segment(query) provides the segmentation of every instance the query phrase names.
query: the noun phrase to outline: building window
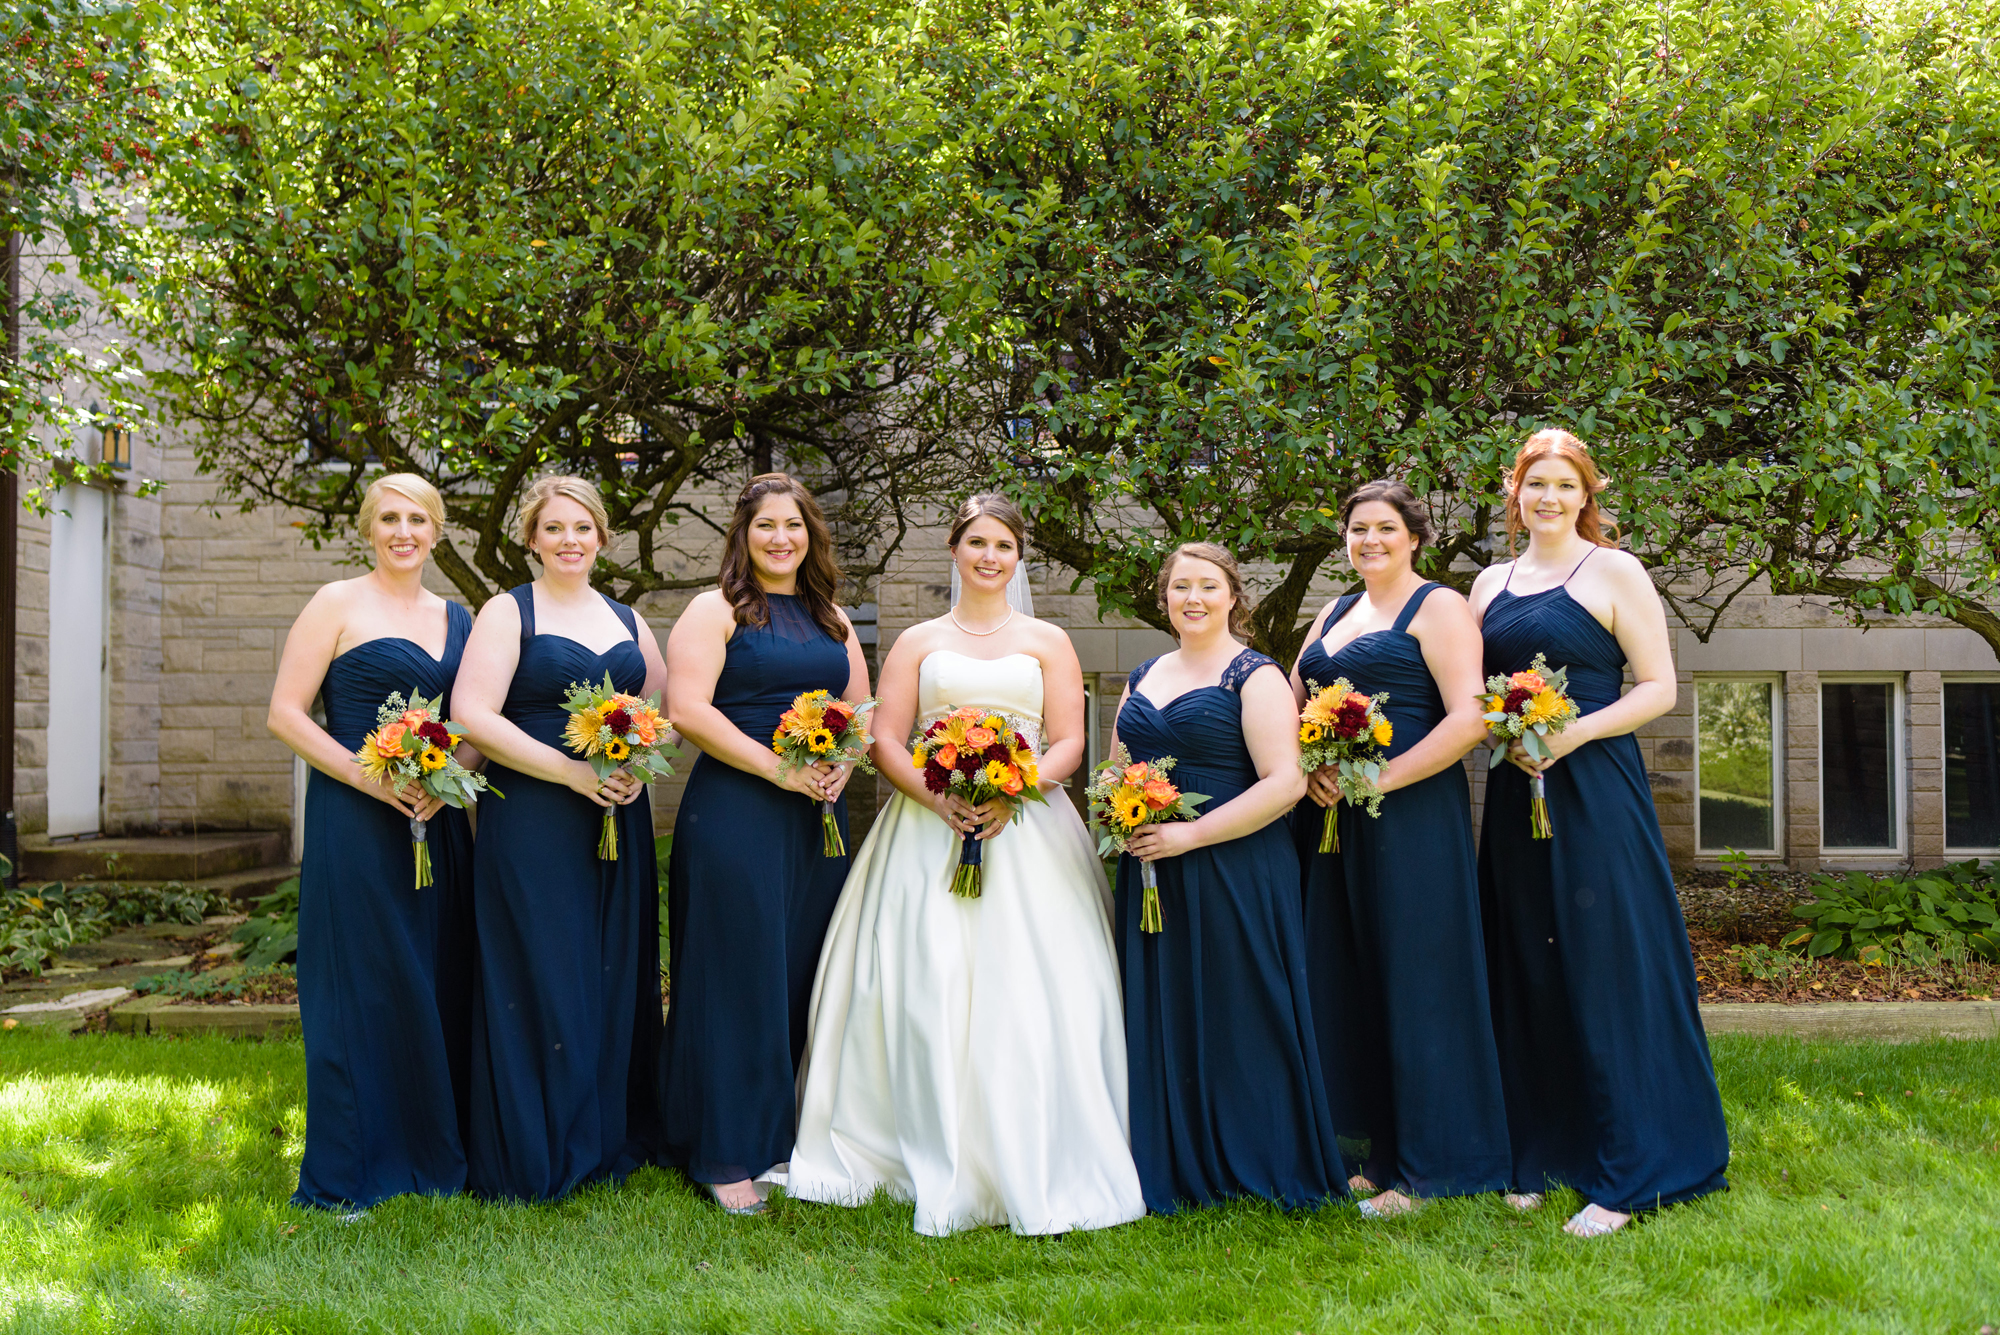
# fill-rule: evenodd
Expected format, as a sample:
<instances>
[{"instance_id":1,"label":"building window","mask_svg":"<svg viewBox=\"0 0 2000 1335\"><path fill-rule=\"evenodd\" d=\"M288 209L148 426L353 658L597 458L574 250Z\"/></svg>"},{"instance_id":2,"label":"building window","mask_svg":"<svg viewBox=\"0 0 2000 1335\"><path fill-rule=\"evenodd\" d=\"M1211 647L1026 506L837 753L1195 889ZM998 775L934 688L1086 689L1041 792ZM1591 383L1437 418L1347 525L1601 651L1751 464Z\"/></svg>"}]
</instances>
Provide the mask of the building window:
<instances>
[{"instance_id":1,"label":"building window","mask_svg":"<svg viewBox=\"0 0 2000 1335\"><path fill-rule=\"evenodd\" d=\"M1829 851L1901 851L1900 752L1900 691L1895 680L1822 680L1820 684L1821 703L1822 847Z\"/></svg>"},{"instance_id":2,"label":"building window","mask_svg":"<svg viewBox=\"0 0 2000 1335\"><path fill-rule=\"evenodd\" d=\"M1774 678L1757 679L1705 679L1696 681L1697 848L1703 852L1737 851L1777 854L1782 823L1778 817L1780 748L1778 743L1782 697Z\"/></svg>"},{"instance_id":3,"label":"building window","mask_svg":"<svg viewBox=\"0 0 2000 1335\"><path fill-rule=\"evenodd\" d=\"M1944 751L1945 843L1948 850L1983 853L2000 850L2000 679L1949 680L1944 683Z\"/></svg>"}]
</instances>

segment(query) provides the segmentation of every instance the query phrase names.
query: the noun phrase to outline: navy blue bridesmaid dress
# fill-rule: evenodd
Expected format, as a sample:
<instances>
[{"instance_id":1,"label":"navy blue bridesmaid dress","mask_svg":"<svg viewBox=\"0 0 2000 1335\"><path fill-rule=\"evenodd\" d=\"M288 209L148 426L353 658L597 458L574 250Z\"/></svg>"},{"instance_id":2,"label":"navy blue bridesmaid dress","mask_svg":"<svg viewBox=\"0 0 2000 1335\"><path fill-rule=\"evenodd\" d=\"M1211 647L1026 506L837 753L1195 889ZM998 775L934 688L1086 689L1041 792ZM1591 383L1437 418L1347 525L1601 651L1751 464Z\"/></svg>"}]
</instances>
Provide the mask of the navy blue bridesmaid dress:
<instances>
[{"instance_id":1,"label":"navy blue bridesmaid dress","mask_svg":"<svg viewBox=\"0 0 2000 1335\"><path fill-rule=\"evenodd\" d=\"M470 1019L473 843L465 812L446 807L427 823L434 884L418 890L408 818L381 801L315 770L309 777L305 804L297 975L307 1072L307 1138L294 1205L359 1209L400 1194L456 1194L466 1180L463 1125ZM322 687L327 732L344 747L357 750L390 693L447 698L472 621L464 606L447 604L447 647L440 661L406 638L386 637L363 642L331 660Z\"/></svg>"},{"instance_id":2,"label":"navy blue bridesmaid dress","mask_svg":"<svg viewBox=\"0 0 2000 1335\"><path fill-rule=\"evenodd\" d=\"M670 972L672 996L662 1055L663 1156L697 1182L720 1184L753 1178L791 1157L796 1125L795 1076L807 1034L807 1014L820 950L851 859L823 856L820 804L704 754L694 764L677 816L669 873ZM850 670L847 648L818 625L798 597L771 594L768 625L736 627L713 696L713 705L752 740L767 741L796 696L814 689L844 694ZM845 798L835 805L845 843Z\"/></svg>"},{"instance_id":3,"label":"navy blue bridesmaid dress","mask_svg":"<svg viewBox=\"0 0 2000 1335\"><path fill-rule=\"evenodd\" d=\"M1311 1207L1347 1192L1321 1073L1309 998L1296 856L1282 818L1250 835L1155 862L1164 931L1142 933L1141 863L1128 855L1119 860L1114 917L1117 951L1124 987L1132 1150L1147 1207L1158 1214L1250 1195L1290 1208ZM1182 791L1210 795L1199 811L1216 810L1258 781L1242 732L1240 685L1271 659L1246 649L1225 671L1220 685L1187 691L1158 708L1138 690L1152 660L1132 672L1117 723L1118 737L1137 762L1175 756L1171 778Z\"/></svg>"},{"instance_id":4,"label":"navy blue bridesmaid dress","mask_svg":"<svg viewBox=\"0 0 2000 1335\"><path fill-rule=\"evenodd\" d=\"M1425 1198L1504 1190L1512 1183L1511 1158L1490 1008L1469 794L1463 768L1457 765L1385 796L1376 818L1340 804L1338 851L1318 853L1324 810L1308 798L1298 807L1294 824L1306 885L1305 918L1315 1029L1334 1119L1344 1149L1373 1184ZM1412 749L1446 716L1447 708L1409 624L1436 583L1426 583L1411 595L1390 630L1365 633L1329 656L1321 639L1308 646L1299 660L1300 678L1324 687L1345 676L1362 694L1390 693L1383 712L1393 724L1391 758ZM1326 623L1329 632L1361 598L1355 593L1339 599Z\"/></svg>"},{"instance_id":5,"label":"navy blue bridesmaid dress","mask_svg":"<svg viewBox=\"0 0 2000 1335\"><path fill-rule=\"evenodd\" d=\"M1518 1190L1570 1186L1601 1208L1628 1213L1684 1201L1727 1186L1728 1137L1698 1004L1690 948L1638 744L1629 734L1588 742L1547 769L1544 783L1553 838L1530 837L1530 779L1510 763L1493 770L1487 784L1479 864L1493 1007ZM1503 588L1484 613L1485 669L1489 676L1527 669L1538 652L1567 671L1569 692L1585 715L1619 700L1626 660L1616 638L1561 586L1523 597Z\"/></svg>"},{"instance_id":6,"label":"navy blue bridesmaid dress","mask_svg":"<svg viewBox=\"0 0 2000 1335\"><path fill-rule=\"evenodd\" d=\"M546 1201L600 1179L618 1180L652 1157L657 1133L657 1066L660 1025L657 877L648 794L615 810L619 858L608 862L596 856L604 809L569 788L494 764L489 778L506 795L481 801L474 881L478 945L468 1153L468 1188L486 1198ZM531 737L570 754L563 742L565 690L571 682L602 682L607 670L617 691L638 694L647 674L633 610L606 598L632 637L599 654L562 635L536 633L532 584L509 591L520 607L523 640L503 714Z\"/></svg>"}]
</instances>

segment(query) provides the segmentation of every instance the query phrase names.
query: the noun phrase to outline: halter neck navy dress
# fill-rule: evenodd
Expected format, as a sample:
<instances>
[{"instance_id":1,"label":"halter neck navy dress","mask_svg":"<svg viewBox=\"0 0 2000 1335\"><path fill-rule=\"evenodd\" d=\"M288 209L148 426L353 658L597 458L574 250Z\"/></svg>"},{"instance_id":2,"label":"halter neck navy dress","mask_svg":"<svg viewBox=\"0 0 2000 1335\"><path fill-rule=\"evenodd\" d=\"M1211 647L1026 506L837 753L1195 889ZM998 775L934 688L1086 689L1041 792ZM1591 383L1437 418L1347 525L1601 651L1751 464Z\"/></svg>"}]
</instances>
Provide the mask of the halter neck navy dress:
<instances>
[{"instance_id":1,"label":"halter neck navy dress","mask_svg":"<svg viewBox=\"0 0 2000 1335\"><path fill-rule=\"evenodd\" d=\"M1322 1078L1309 998L1296 857L1282 818L1247 836L1155 862L1164 931L1142 933L1141 863L1128 855L1119 859L1114 916L1117 951L1124 988L1132 1151L1147 1207L1158 1214L1243 1196L1259 1196L1287 1208L1311 1207L1347 1192ZM1247 649L1230 664L1219 685L1190 690L1159 707L1138 690L1154 659L1132 672L1116 733L1136 762L1176 757L1170 777L1182 791L1207 794L1201 813L1218 809L1258 781L1243 735L1239 687L1271 659Z\"/></svg>"},{"instance_id":2,"label":"halter neck navy dress","mask_svg":"<svg viewBox=\"0 0 2000 1335\"><path fill-rule=\"evenodd\" d=\"M427 823L434 884L418 890L408 819L385 803L314 769L309 776L304 811L297 976L307 1071L307 1129L295 1205L345 1209L364 1208L402 1193L453 1195L464 1187L466 1171L461 1115L466 1085L470 998L472 837L465 812L446 807ZM390 693L447 698L472 621L465 607L447 603L448 640L441 660L401 636L367 640L332 659L321 687L328 734L344 748L357 750Z\"/></svg>"},{"instance_id":3,"label":"halter neck navy dress","mask_svg":"<svg viewBox=\"0 0 2000 1335\"><path fill-rule=\"evenodd\" d=\"M1548 768L1544 780L1552 839L1531 838L1529 777L1508 763L1489 772L1479 862L1493 1007L1518 1190L1569 1186L1606 1210L1632 1212L1668 1205L1726 1187L1727 1133L1697 1000L1690 948L1637 740L1629 734L1586 743ZM1617 639L1562 587L1522 596L1503 588L1484 613L1485 669L1490 676L1527 669L1538 652L1568 673L1568 691L1585 715L1619 700L1626 660Z\"/></svg>"},{"instance_id":4,"label":"halter neck navy dress","mask_svg":"<svg viewBox=\"0 0 2000 1335\"><path fill-rule=\"evenodd\" d=\"M1340 805L1338 851L1318 853L1324 810L1308 798L1299 805L1294 826L1306 881L1305 918L1318 1050L1341 1143L1371 1183L1424 1198L1504 1190L1511 1184L1511 1157L1490 1008L1469 795L1463 766L1454 766L1385 796L1377 817ZM1393 725L1391 758L1412 749L1448 713L1418 641L1407 628L1436 583L1426 583L1410 596L1390 630L1363 634L1329 656L1323 639L1309 645L1299 659L1299 677L1323 687L1344 676L1363 694L1390 693L1383 710ZM1337 602L1325 628L1330 631L1362 597L1351 593Z\"/></svg>"},{"instance_id":5,"label":"halter neck navy dress","mask_svg":"<svg viewBox=\"0 0 2000 1335\"><path fill-rule=\"evenodd\" d=\"M474 877L478 945L468 1157L468 1187L486 1198L545 1200L601 1179L619 1179L652 1157L657 1130L657 1062L660 1027L657 883L649 794L615 810L619 858L607 862L596 855L604 810L571 789L494 764L489 777L506 796L482 800ZM571 682L602 681L607 670L617 691L639 694L647 673L632 609L605 598L632 637L598 654L566 636L536 634L532 584L509 591L521 608L521 653L502 714L533 738L570 754L563 742L565 690Z\"/></svg>"},{"instance_id":6,"label":"halter neck navy dress","mask_svg":"<svg viewBox=\"0 0 2000 1335\"><path fill-rule=\"evenodd\" d=\"M704 754L694 762L676 820L668 890L672 998L662 1056L664 1156L696 1182L727 1183L755 1177L790 1158L796 1129L795 1076L807 1033L808 1008L820 950L851 859L823 856L820 804ZM843 696L851 670L846 645L822 629L798 597L770 594L768 624L734 629L712 702L747 737L766 743L796 695L821 689ZM845 843L845 797L835 807Z\"/></svg>"}]
</instances>

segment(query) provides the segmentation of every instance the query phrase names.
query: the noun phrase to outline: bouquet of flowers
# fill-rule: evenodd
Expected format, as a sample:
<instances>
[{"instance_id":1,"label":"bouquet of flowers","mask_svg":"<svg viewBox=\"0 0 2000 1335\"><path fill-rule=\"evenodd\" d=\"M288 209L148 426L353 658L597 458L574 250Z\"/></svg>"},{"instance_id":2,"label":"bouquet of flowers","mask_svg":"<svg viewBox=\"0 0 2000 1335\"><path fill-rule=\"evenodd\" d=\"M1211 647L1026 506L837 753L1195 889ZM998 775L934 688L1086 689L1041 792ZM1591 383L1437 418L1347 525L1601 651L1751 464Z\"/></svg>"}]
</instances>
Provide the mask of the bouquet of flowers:
<instances>
[{"instance_id":1,"label":"bouquet of flowers","mask_svg":"<svg viewBox=\"0 0 2000 1335\"><path fill-rule=\"evenodd\" d=\"M1309 697L1300 715L1301 768L1309 774L1328 766L1337 769L1336 783L1343 799L1366 810L1371 817L1378 816L1383 795L1377 785L1383 767L1382 752L1392 741L1393 726L1381 709L1390 696L1385 691L1372 696L1356 692L1349 681L1342 677L1324 689L1309 680ZM1319 853L1339 851L1337 806L1325 808Z\"/></svg>"},{"instance_id":2,"label":"bouquet of flowers","mask_svg":"<svg viewBox=\"0 0 2000 1335\"><path fill-rule=\"evenodd\" d=\"M460 809L476 803L478 794L491 788L485 777L464 767L451 753L464 729L440 717L443 694L428 701L413 689L407 701L401 693L392 693L378 710L378 726L365 737L354 758L371 781L389 778L398 794L413 781L426 793ZM427 821L411 818L408 823L413 843L416 888L434 884L427 840Z\"/></svg>"},{"instance_id":3,"label":"bouquet of flowers","mask_svg":"<svg viewBox=\"0 0 2000 1335\"><path fill-rule=\"evenodd\" d=\"M1026 739L1023 723L1012 718L966 705L925 728L913 752L913 763L924 775L926 787L933 793L953 792L975 806L1003 798L1013 803L1013 820L1022 817L1022 799L1046 803L1039 787L1038 756ZM963 836L960 861L951 883L952 894L968 898L980 897L982 889L982 846L975 831Z\"/></svg>"},{"instance_id":4,"label":"bouquet of flowers","mask_svg":"<svg viewBox=\"0 0 2000 1335\"><path fill-rule=\"evenodd\" d=\"M1086 791L1093 822L1100 832L1098 855L1126 854L1131 835L1145 825L1173 820L1196 818L1196 806L1209 800L1208 795L1181 792L1167 776L1177 762L1170 756L1146 763L1134 763L1122 743L1115 746L1107 765L1100 770ZM1140 863L1142 890L1141 932L1158 933L1163 930L1155 866L1148 861Z\"/></svg>"},{"instance_id":5,"label":"bouquet of flowers","mask_svg":"<svg viewBox=\"0 0 2000 1335\"><path fill-rule=\"evenodd\" d=\"M1510 741L1519 739L1530 758L1541 760L1553 758L1543 739L1562 730L1581 713L1566 693L1566 669L1549 669L1543 655L1538 653L1528 669L1508 675L1495 675L1486 680L1485 719L1495 743L1488 766L1496 769L1505 759ZM1543 774L1535 773L1531 780L1531 837L1538 839L1550 839L1552 832L1547 809Z\"/></svg>"},{"instance_id":6,"label":"bouquet of flowers","mask_svg":"<svg viewBox=\"0 0 2000 1335\"><path fill-rule=\"evenodd\" d=\"M772 738L772 749L780 757L779 775L822 761L834 764L852 764L864 773L875 773L866 756L873 739L864 726L865 715L880 703L875 697L856 703L835 699L829 691L821 689L799 695L782 716ZM823 857L843 856L846 852L831 802L822 802Z\"/></svg>"},{"instance_id":7,"label":"bouquet of flowers","mask_svg":"<svg viewBox=\"0 0 2000 1335\"><path fill-rule=\"evenodd\" d=\"M565 739L570 748L587 760L601 781L622 768L645 783L661 780L673 774L669 759L679 754L666 741L672 725L658 712L658 695L645 699L616 691L608 671L601 685L571 683L563 701L570 716L565 727ZM603 860L618 860L615 808L606 808L597 854Z\"/></svg>"}]
</instances>

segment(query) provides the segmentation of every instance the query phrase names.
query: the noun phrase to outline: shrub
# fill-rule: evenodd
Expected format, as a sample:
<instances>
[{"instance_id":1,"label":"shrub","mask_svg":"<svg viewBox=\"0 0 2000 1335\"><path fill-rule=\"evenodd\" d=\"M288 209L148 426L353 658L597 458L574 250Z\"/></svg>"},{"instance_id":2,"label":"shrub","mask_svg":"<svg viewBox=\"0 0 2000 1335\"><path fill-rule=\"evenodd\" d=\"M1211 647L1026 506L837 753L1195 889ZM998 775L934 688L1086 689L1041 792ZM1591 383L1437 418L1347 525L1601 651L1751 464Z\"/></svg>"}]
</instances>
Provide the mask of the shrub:
<instances>
[{"instance_id":1,"label":"shrub","mask_svg":"<svg viewBox=\"0 0 2000 1335\"><path fill-rule=\"evenodd\" d=\"M246 946L240 960L245 968L252 970L295 961L298 943L299 903L299 880L295 875L282 883L270 894L255 901L249 919L232 933L231 939Z\"/></svg>"},{"instance_id":2,"label":"shrub","mask_svg":"<svg viewBox=\"0 0 2000 1335\"><path fill-rule=\"evenodd\" d=\"M1796 976L1804 965L1795 953L1762 944L1735 945L1725 952L1724 959L1736 968L1740 976L1746 981L1754 979L1775 983L1787 982Z\"/></svg>"},{"instance_id":3,"label":"shrub","mask_svg":"<svg viewBox=\"0 0 2000 1335\"><path fill-rule=\"evenodd\" d=\"M73 946L99 938L113 928L159 922L199 923L208 914L228 906L228 901L208 891L171 882L167 886L124 889L111 896L87 886L73 889L58 881L35 888L0 890L0 967L38 975L58 955Z\"/></svg>"},{"instance_id":4,"label":"shrub","mask_svg":"<svg viewBox=\"0 0 2000 1335\"><path fill-rule=\"evenodd\" d=\"M1953 955L2000 961L2000 885L1996 885L1993 866L1981 868L1976 860L1967 860L1908 879L1876 879L1857 871L1838 878L1824 873L1813 879L1815 899L1792 910L1807 923L1781 943L1816 958L1829 955L1870 965L1903 961L1926 966Z\"/></svg>"}]
</instances>

